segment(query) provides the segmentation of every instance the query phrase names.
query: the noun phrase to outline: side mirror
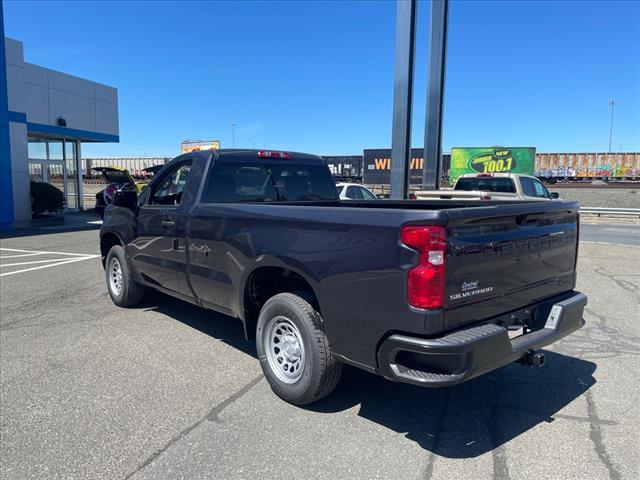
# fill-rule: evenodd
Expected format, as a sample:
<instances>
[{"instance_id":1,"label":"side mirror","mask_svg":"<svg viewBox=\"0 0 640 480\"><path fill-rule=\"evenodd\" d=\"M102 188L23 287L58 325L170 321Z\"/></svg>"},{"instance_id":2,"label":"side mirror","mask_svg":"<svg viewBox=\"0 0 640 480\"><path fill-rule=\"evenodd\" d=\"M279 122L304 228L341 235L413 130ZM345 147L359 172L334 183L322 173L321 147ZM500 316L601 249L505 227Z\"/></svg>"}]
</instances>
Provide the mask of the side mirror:
<instances>
[{"instance_id":1,"label":"side mirror","mask_svg":"<svg viewBox=\"0 0 640 480\"><path fill-rule=\"evenodd\" d=\"M550 198L553 199L558 199L559 197L559 193L557 192L550 192Z\"/></svg>"},{"instance_id":2,"label":"side mirror","mask_svg":"<svg viewBox=\"0 0 640 480\"><path fill-rule=\"evenodd\" d=\"M127 208L133 208L137 206L138 197L136 191L132 190L121 190L115 193L114 200L114 205Z\"/></svg>"}]
</instances>

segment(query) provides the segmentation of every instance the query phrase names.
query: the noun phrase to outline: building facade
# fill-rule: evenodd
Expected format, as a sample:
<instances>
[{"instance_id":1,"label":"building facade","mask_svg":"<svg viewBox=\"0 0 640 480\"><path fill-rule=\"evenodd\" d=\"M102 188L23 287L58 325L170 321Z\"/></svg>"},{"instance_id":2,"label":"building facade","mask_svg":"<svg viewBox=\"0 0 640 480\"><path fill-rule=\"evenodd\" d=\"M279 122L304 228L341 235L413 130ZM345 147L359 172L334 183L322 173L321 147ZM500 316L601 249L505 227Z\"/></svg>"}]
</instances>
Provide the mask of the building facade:
<instances>
[{"instance_id":1,"label":"building facade","mask_svg":"<svg viewBox=\"0 0 640 480\"><path fill-rule=\"evenodd\" d=\"M83 142L119 142L118 99L117 89L112 87L25 62L22 42L5 37L2 30L4 41L0 47L0 131L2 145L0 149L0 228L4 229L28 226L31 220L30 181L48 182L64 192L65 210L83 210L81 147Z\"/></svg>"}]
</instances>

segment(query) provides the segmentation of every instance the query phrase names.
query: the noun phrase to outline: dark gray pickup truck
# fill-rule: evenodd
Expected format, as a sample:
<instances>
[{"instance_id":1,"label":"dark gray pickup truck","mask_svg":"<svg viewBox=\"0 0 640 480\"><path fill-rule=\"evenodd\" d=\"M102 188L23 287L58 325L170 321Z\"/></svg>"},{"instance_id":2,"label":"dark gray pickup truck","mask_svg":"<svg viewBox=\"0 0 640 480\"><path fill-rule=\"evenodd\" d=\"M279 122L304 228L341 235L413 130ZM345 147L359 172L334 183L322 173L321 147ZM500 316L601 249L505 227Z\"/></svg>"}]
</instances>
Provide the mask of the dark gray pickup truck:
<instances>
[{"instance_id":1,"label":"dark gray pickup truck","mask_svg":"<svg viewBox=\"0 0 640 480\"><path fill-rule=\"evenodd\" d=\"M340 201L328 168L320 157L298 153L244 150L197 151L177 157L163 168L140 194L124 190L116 194L113 205L107 206L100 241L109 293L115 304L126 308L140 301L146 289L160 290L177 298L241 319L247 339L255 339L261 366L275 393L293 404L306 404L328 395L338 383L343 362L396 381L431 387L455 385L511 362L542 365L545 355L537 350L582 327L586 296L575 291L579 225L577 202L469 201Z\"/></svg>"}]
</instances>

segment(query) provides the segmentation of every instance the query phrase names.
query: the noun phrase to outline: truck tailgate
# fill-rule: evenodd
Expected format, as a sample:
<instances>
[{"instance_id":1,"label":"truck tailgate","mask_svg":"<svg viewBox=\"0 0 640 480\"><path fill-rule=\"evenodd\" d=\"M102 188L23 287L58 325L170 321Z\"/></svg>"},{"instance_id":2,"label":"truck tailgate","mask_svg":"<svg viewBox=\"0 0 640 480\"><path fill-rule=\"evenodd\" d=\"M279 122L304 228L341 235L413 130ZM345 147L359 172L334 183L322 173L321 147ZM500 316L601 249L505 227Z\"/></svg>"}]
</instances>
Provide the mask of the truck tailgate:
<instances>
[{"instance_id":1,"label":"truck tailgate","mask_svg":"<svg viewBox=\"0 0 640 480\"><path fill-rule=\"evenodd\" d=\"M448 239L448 251L446 267L446 294L444 318L444 327L448 329L465 324L477 322L522 308L551 296L571 290L575 287L575 267L578 237L578 204L574 202L545 202L541 203L529 203L511 206L470 208L448 211L447 235Z\"/></svg>"}]
</instances>

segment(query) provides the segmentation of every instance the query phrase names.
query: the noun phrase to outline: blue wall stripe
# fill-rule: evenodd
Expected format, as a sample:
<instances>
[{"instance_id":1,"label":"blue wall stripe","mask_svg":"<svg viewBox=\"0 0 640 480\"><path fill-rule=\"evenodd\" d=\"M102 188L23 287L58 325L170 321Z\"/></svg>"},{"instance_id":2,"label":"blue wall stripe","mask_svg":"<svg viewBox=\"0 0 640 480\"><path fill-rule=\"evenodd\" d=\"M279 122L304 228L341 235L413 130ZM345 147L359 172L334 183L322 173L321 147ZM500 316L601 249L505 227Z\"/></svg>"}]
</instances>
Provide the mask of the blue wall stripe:
<instances>
[{"instance_id":1,"label":"blue wall stripe","mask_svg":"<svg viewBox=\"0 0 640 480\"><path fill-rule=\"evenodd\" d=\"M3 14L4 2L0 0L0 113L0 230L10 229L15 219L14 210L10 140L7 83L6 58L4 30L4 19Z\"/></svg>"},{"instance_id":2,"label":"blue wall stripe","mask_svg":"<svg viewBox=\"0 0 640 480\"><path fill-rule=\"evenodd\" d=\"M69 128L28 122L26 114L21 112L8 111L9 122L27 123L27 129L29 133L41 133L49 135L55 135L78 138L82 140L102 142L119 142L119 136L90 131Z\"/></svg>"},{"instance_id":3,"label":"blue wall stripe","mask_svg":"<svg viewBox=\"0 0 640 480\"><path fill-rule=\"evenodd\" d=\"M27 129L29 133L40 133L50 135L54 135L62 137L71 137L83 140L84 141L107 142L119 142L119 136L90 131L81 130L69 128L27 122Z\"/></svg>"},{"instance_id":4,"label":"blue wall stripe","mask_svg":"<svg viewBox=\"0 0 640 480\"><path fill-rule=\"evenodd\" d=\"M27 118L25 113L20 112L8 111L8 117L10 122L23 123L27 123Z\"/></svg>"}]
</instances>

